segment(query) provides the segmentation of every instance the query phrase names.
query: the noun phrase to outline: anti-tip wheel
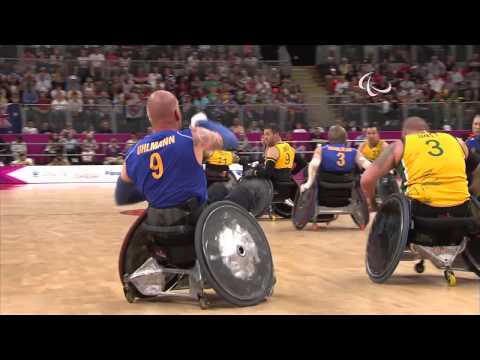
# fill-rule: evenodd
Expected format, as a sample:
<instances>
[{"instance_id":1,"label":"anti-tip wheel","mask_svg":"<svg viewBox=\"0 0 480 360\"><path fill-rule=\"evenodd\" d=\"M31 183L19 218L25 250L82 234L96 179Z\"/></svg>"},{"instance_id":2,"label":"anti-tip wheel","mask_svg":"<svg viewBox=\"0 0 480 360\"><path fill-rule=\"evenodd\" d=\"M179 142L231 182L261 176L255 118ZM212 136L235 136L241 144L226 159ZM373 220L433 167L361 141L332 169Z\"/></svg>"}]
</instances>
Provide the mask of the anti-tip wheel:
<instances>
[{"instance_id":1,"label":"anti-tip wheel","mask_svg":"<svg viewBox=\"0 0 480 360\"><path fill-rule=\"evenodd\" d=\"M124 290L124 294L126 299L128 303L134 303L136 299L136 297L133 293L128 286L129 285L125 285Z\"/></svg>"},{"instance_id":2,"label":"anti-tip wheel","mask_svg":"<svg viewBox=\"0 0 480 360\"><path fill-rule=\"evenodd\" d=\"M415 264L415 271L420 274L421 272L422 274L425 270L425 264L424 266L423 262L418 262L420 263Z\"/></svg>"},{"instance_id":3,"label":"anti-tip wheel","mask_svg":"<svg viewBox=\"0 0 480 360\"><path fill-rule=\"evenodd\" d=\"M452 271L448 271L448 270L444 272L444 275L447 281L448 285L453 287L454 286L456 285L456 279L455 275Z\"/></svg>"},{"instance_id":4,"label":"anti-tip wheel","mask_svg":"<svg viewBox=\"0 0 480 360\"><path fill-rule=\"evenodd\" d=\"M207 297L205 296L199 296L198 300L199 302L200 308L203 310L205 310L209 308L210 303Z\"/></svg>"}]
</instances>

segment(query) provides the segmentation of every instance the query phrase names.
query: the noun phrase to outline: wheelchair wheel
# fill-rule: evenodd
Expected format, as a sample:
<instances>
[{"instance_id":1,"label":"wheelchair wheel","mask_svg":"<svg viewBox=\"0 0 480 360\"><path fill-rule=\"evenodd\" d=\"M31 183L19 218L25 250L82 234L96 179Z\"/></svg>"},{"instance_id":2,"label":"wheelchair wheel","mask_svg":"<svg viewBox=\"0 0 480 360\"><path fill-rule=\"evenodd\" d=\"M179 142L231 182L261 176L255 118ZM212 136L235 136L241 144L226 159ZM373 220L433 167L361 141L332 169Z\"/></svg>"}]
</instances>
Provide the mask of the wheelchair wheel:
<instances>
[{"instance_id":1,"label":"wheelchair wheel","mask_svg":"<svg viewBox=\"0 0 480 360\"><path fill-rule=\"evenodd\" d=\"M386 201L387 198L391 195L396 193L400 193L400 190L397 182L394 176L389 174L381 178L378 183L377 188L377 197L378 197L380 201L379 202L380 204Z\"/></svg>"},{"instance_id":2,"label":"wheelchair wheel","mask_svg":"<svg viewBox=\"0 0 480 360\"><path fill-rule=\"evenodd\" d=\"M368 275L373 282L382 283L386 281L393 273L398 265L402 254L407 244L411 217L410 207L407 198L402 194L392 194L386 201L377 214L372 225L367 242L366 257L366 270Z\"/></svg>"},{"instance_id":3,"label":"wheelchair wheel","mask_svg":"<svg viewBox=\"0 0 480 360\"><path fill-rule=\"evenodd\" d=\"M242 177L239 182L247 185L254 191L255 195L255 208L250 211L254 217L258 218L262 216L268 209L272 201L273 197L273 185L271 181L262 178L249 176L247 177Z\"/></svg>"},{"instance_id":4,"label":"wheelchair wheel","mask_svg":"<svg viewBox=\"0 0 480 360\"><path fill-rule=\"evenodd\" d=\"M471 271L480 277L480 237L475 237L469 241L463 254L463 258L469 269Z\"/></svg>"},{"instance_id":5,"label":"wheelchair wheel","mask_svg":"<svg viewBox=\"0 0 480 360\"><path fill-rule=\"evenodd\" d=\"M257 221L243 208L230 201L220 201L209 206L203 211L197 222L195 233L195 248L201 271L205 276L206 280L218 294L231 304L238 306L251 306L262 302L271 292L274 285L274 279L273 262L269 245L264 233Z\"/></svg>"},{"instance_id":6,"label":"wheelchair wheel","mask_svg":"<svg viewBox=\"0 0 480 360\"><path fill-rule=\"evenodd\" d=\"M369 222L369 214L368 205L365 197L358 184L352 190L352 200L354 208L354 212L351 214L351 218L360 229L363 230L365 229Z\"/></svg>"},{"instance_id":7,"label":"wheelchair wheel","mask_svg":"<svg viewBox=\"0 0 480 360\"><path fill-rule=\"evenodd\" d=\"M311 221L315 214L315 207L317 203L317 186L315 183L312 187L302 193L298 190L295 198L294 207L292 211L292 220L294 225L297 230L301 230L305 227L307 223Z\"/></svg>"}]
</instances>

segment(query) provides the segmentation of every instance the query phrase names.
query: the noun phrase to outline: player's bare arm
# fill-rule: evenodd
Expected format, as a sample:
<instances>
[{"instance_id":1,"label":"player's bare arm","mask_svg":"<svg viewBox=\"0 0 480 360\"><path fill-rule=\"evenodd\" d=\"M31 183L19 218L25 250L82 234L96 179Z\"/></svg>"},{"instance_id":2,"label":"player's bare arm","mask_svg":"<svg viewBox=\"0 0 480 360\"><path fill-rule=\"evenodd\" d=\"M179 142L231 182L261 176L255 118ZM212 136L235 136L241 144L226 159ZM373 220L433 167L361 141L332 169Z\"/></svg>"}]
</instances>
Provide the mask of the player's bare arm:
<instances>
[{"instance_id":1,"label":"player's bare arm","mask_svg":"<svg viewBox=\"0 0 480 360\"><path fill-rule=\"evenodd\" d=\"M391 170L395 169L398 163L400 162L403 151L403 143L400 141L390 144L370 166L366 170L361 177L361 187L367 199L369 206L373 206L374 202L376 182L382 177L388 174Z\"/></svg>"},{"instance_id":2,"label":"player's bare arm","mask_svg":"<svg viewBox=\"0 0 480 360\"><path fill-rule=\"evenodd\" d=\"M319 167L321 163L322 150L321 146L317 146L317 147L314 152L312 159L309 164L308 169L308 180L305 184L301 184L300 191L303 192L311 187L315 181L316 175Z\"/></svg>"}]
</instances>

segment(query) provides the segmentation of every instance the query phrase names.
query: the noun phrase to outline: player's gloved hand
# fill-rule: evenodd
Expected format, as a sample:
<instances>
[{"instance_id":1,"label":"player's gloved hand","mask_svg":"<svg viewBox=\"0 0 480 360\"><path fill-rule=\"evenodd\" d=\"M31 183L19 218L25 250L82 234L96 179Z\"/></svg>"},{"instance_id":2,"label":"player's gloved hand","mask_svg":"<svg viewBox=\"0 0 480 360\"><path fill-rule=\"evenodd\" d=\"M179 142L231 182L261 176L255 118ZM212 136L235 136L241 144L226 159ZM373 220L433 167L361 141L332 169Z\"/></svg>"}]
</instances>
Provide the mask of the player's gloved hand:
<instances>
[{"instance_id":1,"label":"player's gloved hand","mask_svg":"<svg viewBox=\"0 0 480 360\"><path fill-rule=\"evenodd\" d=\"M310 184L306 183L305 183L301 185L300 188L300 193L302 193L308 190L311 186Z\"/></svg>"},{"instance_id":2,"label":"player's gloved hand","mask_svg":"<svg viewBox=\"0 0 480 360\"><path fill-rule=\"evenodd\" d=\"M217 132L221 136L223 140L224 149L229 150L234 150L239 146L238 140L235 134L230 130L217 122L208 120L208 119L204 113L198 113L192 117L191 122L191 127L202 127L211 131Z\"/></svg>"},{"instance_id":3,"label":"player's gloved hand","mask_svg":"<svg viewBox=\"0 0 480 360\"><path fill-rule=\"evenodd\" d=\"M259 163L259 161L256 161L252 163L249 165L253 168L254 168L258 167Z\"/></svg>"}]
</instances>

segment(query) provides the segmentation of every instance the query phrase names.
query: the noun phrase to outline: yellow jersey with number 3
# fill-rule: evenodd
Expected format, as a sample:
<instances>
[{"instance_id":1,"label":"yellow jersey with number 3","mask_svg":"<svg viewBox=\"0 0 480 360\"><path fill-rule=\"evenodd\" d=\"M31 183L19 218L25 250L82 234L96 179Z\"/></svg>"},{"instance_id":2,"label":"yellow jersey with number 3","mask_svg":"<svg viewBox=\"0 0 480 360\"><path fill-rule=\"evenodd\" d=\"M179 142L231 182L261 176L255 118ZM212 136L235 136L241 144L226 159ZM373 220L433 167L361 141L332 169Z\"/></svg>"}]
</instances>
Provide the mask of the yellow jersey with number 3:
<instances>
[{"instance_id":1,"label":"yellow jersey with number 3","mask_svg":"<svg viewBox=\"0 0 480 360\"><path fill-rule=\"evenodd\" d=\"M206 162L209 164L214 165L228 165L226 166L233 164L234 156L233 158L233 153L229 151L213 151L211 155L209 157Z\"/></svg>"},{"instance_id":2,"label":"yellow jersey with number 3","mask_svg":"<svg viewBox=\"0 0 480 360\"><path fill-rule=\"evenodd\" d=\"M368 140L365 144L362 149L362 154L370 161L374 161L380 155L384 141L380 140L375 147L370 147Z\"/></svg>"},{"instance_id":3,"label":"yellow jersey with number 3","mask_svg":"<svg viewBox=\"0 0 480 360\"><path fill-rule=\"evenodd\" d=\"M279 153L279 157L275 164L274 168L277 169L292 169L294 164L295 150L287 143L280 143L275 145Z\"/></svg>"},{"instance_id":4,"label":"yellow jersey with number 3","mask_svg":"<svg viewBox=\"0 0 480 360\"><path fill-rule=\"evenodd\" d=\"M405 136L404 145L404 151L402 159L407 196L433 207L448 207L460 205L469 199L465 160L465 153L456 138L449 134L423 132Z\"/></svg>"}]
</instances>

